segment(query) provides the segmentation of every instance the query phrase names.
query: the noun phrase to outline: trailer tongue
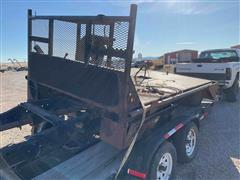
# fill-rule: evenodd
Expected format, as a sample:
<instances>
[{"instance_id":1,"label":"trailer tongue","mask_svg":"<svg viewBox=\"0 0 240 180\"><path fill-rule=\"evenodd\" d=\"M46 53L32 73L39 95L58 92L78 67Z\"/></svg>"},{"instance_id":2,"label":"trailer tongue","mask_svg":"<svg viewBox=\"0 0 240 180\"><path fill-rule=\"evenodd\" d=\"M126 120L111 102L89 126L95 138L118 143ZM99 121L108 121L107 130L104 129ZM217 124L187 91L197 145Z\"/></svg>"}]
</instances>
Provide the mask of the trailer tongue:
<instances>
[{"instance_id":1,"label":"trailer tongue","mask_svg":"<svg viewBox=\"0 0 240 180\"><path fill-rule=\"evenodd\" d=\"M22 103L6 112L0 114L0 131L28 124L32 125L32 136L25 141L1 149L2 167L7 177L13 177L15 172L21 179L31 179L54 167L79 153L84 152L101 141L115 147L114 156L130 145L134 137L140 139L159 126L166 127L163 132L166 132L177 125L171 118L174 107L182 104L196 106L201 106L201 98L215 98L215 83L210 81L176 75L167 75L163 73L151 71L138 71L131 68L136 15L136 5L131 6L130 16L32 16L31 10L28 11L28 74L26 78L28 82L28 98L27 102ZM144 121L138 135L136 135L142 118ZM143 119L143 110L145 114Z\"/></svg>"}]
</instances>

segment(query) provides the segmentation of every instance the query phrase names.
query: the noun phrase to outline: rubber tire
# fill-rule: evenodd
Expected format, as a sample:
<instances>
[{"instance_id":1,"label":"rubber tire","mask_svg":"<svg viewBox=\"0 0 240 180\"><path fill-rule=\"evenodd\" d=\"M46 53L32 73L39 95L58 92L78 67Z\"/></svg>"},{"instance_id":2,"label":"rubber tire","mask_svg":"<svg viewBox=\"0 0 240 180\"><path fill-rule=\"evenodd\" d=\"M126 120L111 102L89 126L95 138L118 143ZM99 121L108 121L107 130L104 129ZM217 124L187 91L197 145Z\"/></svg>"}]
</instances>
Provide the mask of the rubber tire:
<instances>
[{"instance_id":1,"label":"rubber tire","mask_svg":"<svg viewBox=\"0 0 240 180\"><path fill-rule=\"evenodd\" d=\"M229 88L225 90L226 100L229 102L233 102L237 101L237 97L239 89L239 82L238 78L236 78L232 86L232 87Z\"/></svg>"},{"instance_id":2,"label":"rubber tire","mask_svg":"<svg viewBox=\"0 0 240 180\"><path fill-rule=\"evenodd\" d=\"M198 138L198 134L199 134L198 128L194 122L190 122L182 129L177 133L174 139L174 143L176 148L178 158L178 162L181 163L188 163L192 161L196 156L199 148ZM194 151L191 156L189 156L186 154L186 150L185 146L187 142L187 135L190 129L194 129L196 136L196 145Z\"/></svg>"},{"instance_id":3,"label":"rubber tire","mask_svg":"<svg viewBox=\"0 0 240 180\"><path fill-rule=\"evenodd\" d=\"M155 154L152 160L151 166L148 175L147 179L157 179L156 176L157 172L156 172L158 165L159 162L163 154L167 152L171 154L173 161L173 165L171 174L169 178L169 179L173 179L175 175L175 171L177 162L177 155L176 150L172 143L168 142L166 142L162 144Z\"/></svg>"}]
</instances>

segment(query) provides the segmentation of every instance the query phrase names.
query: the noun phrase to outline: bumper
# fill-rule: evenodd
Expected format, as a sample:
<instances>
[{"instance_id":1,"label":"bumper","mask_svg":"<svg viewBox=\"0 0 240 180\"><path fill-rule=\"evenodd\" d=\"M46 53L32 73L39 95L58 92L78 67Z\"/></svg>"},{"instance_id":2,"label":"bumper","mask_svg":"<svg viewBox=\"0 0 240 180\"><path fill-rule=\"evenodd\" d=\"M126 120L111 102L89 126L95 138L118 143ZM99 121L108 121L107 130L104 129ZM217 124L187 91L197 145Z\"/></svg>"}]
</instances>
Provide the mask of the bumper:
<instances>
[{"instance_id":1,"label":"bumper","mask_svg":"<svg viewBox=\"0 0 240 180\"><path fill-rule=\"evenodd\" d=\"M226 89L231 87L231 82L227 80L219 80L218 83L221 88L222 89Z\"/></svg>"},{"instance_id":2,"label":"bumper","mask_svg":"<svg viewBox=\"0 0 240 180\"><path fill-rule=\"evenodd\" d=\"M188 72L190 73L186 72L177 72L177 74L181 74L182 75L194 77L199 78L205 79L218 81L225 80L226 78L226 74L224 73L192 73Z\"/></svg>"}]
</instances>

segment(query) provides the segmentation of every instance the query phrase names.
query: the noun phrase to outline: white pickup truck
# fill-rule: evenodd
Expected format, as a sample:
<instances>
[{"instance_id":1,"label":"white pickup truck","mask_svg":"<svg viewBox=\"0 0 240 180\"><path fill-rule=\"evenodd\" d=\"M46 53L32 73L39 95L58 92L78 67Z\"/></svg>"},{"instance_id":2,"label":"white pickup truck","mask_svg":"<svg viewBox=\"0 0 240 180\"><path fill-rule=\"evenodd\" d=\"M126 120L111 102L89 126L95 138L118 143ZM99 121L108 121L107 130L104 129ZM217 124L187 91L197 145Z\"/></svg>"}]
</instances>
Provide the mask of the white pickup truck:
<instances>
[{"instance_id":1,"label":"white pickup truck","mask_svg":"<svg viewBox=\"0 0 240 180\"><path fill-rule=\"evenodd\" d=\"M179 74L196 77L218 81L219 85L223 91L226 96L227 100L232 102L237 100L238 91L239 87L239 83L240 61L240 49L214 49L212 50L208 50L201 52L198 59L194 59L192 63L180 63L176 64L175 73Z\"/></svg>"}]
</instances>

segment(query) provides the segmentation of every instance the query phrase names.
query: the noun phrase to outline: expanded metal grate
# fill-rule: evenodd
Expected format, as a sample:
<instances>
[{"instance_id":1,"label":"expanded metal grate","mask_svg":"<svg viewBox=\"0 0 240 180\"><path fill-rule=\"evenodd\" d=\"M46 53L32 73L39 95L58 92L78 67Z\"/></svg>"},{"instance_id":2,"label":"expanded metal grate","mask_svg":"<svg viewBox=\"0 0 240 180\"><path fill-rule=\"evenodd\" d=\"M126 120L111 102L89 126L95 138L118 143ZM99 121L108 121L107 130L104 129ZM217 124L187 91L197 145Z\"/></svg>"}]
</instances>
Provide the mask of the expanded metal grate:
<instances>
[{"instance_id":1,"label":"expanded metal grate","mask_svg":"<svg viewBox=\"0 0 240 180\"><path fill-rule=\"evenodd\" d=\"M103 23L99 22L89 21L82 22L70 17L64 17L64 20L58 18L44 19L32 19L32 52L47 55L63 58L69 60L79 61L87 64L104 68L108 68L117 70L124 71L127 57L127 50L129 27L129 22L125 20L123 21L117 21L111 20ZM96 19L100 18L97 15ZM51 20L52 25L49 24Z\"/></svg>"},{"instance_id":2,"label":"expanded metal grate","mask_svg":"<svg viewBox=\"0 0 240 180\"><path fill-rule=\"evenodd\" d=\"M32 36L47 38L48 38L49 20L35 19L37 20L32 20Z\"/></svg>"},{"instance_id":3,"label":"expanded metal grate","mask_svg":"<svg viewBox=\"0 0 240 180\"><path fill-rule=\"evenodd\" d=\"M115 40L113 44L113 48L115 48L125 50L127 49L127 47L128 33L129 23L127 22L116 22L114 26L115 27L114 30L114 38Z\"/></svg>"},{"instance_id":4,"label":"expanded metal grate","mask_svg":"<svg viewBox=\"0 0 240 180\"><path fill-rule=\"evenodd\" d=\"M54 21L53 36L53 56L60 57L72 60L75 60L76 46L76 39L77 25L76 23L72 23L61 21L56 20Z\"/></svg>"}]
</instances>

